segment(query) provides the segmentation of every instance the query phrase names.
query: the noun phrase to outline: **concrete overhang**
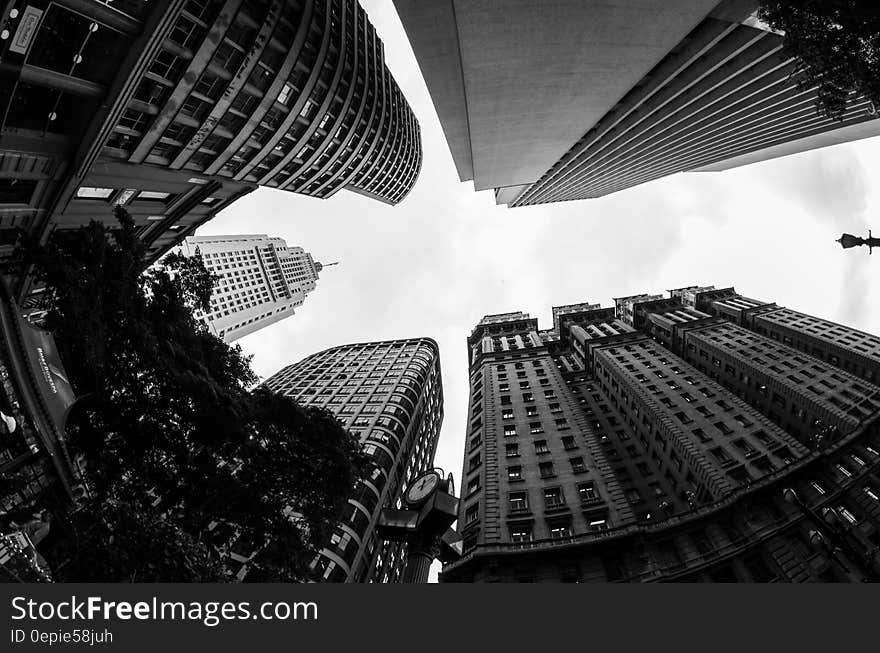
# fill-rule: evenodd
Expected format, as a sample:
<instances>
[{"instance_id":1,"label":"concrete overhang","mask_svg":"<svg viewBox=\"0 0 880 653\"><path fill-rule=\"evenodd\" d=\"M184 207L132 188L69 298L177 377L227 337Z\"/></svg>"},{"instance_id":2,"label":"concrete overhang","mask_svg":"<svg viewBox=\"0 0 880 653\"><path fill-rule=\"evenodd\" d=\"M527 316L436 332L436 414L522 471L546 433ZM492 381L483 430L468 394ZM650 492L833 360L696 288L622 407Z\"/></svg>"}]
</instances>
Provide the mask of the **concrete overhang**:
<instances>
[{"instance_id":1,"label":"concrete overhang","mask_svg":"<svg viewBox=\"0 0 880 653\"><path fill-rule=\"evenodd\" d=\"M738 16L757 3L749 0L556 0L393 0L412 45L442 125L461 181L473 179L476 190L519 186L534 183L704 18L722 11ZM521 189L511 188L502 195L517 194Z\"/></svg>"}]
</instances>

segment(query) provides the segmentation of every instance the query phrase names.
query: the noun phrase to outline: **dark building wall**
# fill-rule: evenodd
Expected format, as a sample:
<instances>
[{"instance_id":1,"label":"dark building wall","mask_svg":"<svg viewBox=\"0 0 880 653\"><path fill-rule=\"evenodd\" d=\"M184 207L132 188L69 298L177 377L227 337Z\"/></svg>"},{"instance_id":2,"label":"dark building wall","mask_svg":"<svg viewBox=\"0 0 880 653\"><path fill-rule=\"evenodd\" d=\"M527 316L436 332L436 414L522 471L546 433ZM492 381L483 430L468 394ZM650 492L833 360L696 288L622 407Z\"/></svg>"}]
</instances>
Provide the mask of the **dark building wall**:
<instances>
[{"instance_id":1,"label":"dark building wall","mask_svg":"<svg viewBox=\"0 0 880 653\"><path fill-rule=\"evenodd\" d=\"M880 383L880 338L836 323L785 308L757 314L751 322L751 328L759 333L766 335L846 370L872 383Z\"/></svg>"},{"instance_id":2,"label":"dark building wall","mask_svg":"<svg viewBox=\"0 0 880 653\"><path fill-rule=\"evenodd\" d=\"M693 300L700 309L712 315L722 314L742 326L802 351L873 383L880 381L880 337L831 321L792 310L775 304L744 297L731 288L719 289L695 289Z\"/></svg>"},{"instance_id":3,"label":"dark building wall","mask_svg":"<svg viewBox=\"0 0 880 653\"><path fill-rule=\"evenodd\" d=\"M399 582L406 562L406 545L381 541L374 532L381 508L400 507L403 489L419 473L432 467L443 414L441 377L437 344L428 338L341 346L315 354L276 373L265 382L268 387L293 397L303 405L321 406L333 412L353 434L359 437L375 466L358 487L349 501L348 511L317 561L325 580L332 582Z\"/></svg>"},{"instance_id":4,"label":"dark building wall","mask_svg":"<svg viewBox=\"0 0 880 653\"><path fill-rule=\"evenodd\" d=\"M595 378L621 419L637 432L649 480L663 478L671 491L666 499L668 513L688 509L688 493L692 493L692 502L701 503L719 500L733 489L805 455L807 449L736 396L689 365L668 350L646 338L623 346L600 350L596 355Z\"/></svg>"},{"instance_id":5,"label":"dark building wall","mask_svg":"<svg viewBox=\"0 0 880 653\"><path fill-rule=\"evenodd\" d=\"M740 395L804 443L830 425L845 433L857 427L860 421L880 409L880 388L851 374L780 343L730 323L723 323L689 330L684 337L687 358Z\"/></svg>"}]
</instances>

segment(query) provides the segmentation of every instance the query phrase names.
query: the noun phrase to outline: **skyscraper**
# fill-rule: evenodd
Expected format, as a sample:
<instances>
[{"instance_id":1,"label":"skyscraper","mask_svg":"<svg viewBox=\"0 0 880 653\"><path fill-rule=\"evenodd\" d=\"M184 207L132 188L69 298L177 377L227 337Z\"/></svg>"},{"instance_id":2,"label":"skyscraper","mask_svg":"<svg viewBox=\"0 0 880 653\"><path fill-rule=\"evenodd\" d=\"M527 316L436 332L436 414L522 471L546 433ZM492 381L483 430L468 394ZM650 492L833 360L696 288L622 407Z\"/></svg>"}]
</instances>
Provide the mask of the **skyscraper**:
<instances>
[{"instance_id":1,"label":"skyscraper","mask_svg":"<svg viewBox=\"0 0 880 653\"><path fill-rule=\"evenodd\" d=\"M553 307L553 329L539 330L537 321L522 312L485 316L468 339L471 387L459 525L464 544L464 558L443 568L444 581L727 581L878 580L880 574L880 388L875 383L877 337L712 286L617 298L612 309L589 303Z\"/></svg>"},{"instance_id":2,"label":"skyscraper","mask_svg":"<svg viewBox=\"0 0 880 653\"><path fill-rule=\"evenodd\" d=\"M282 238L271 238L266 235L226 235L217 236L187 237L177 251L186 256L200 256L208 270L219 278L212 294L210 312L205 314L200 311L195 315L204 322L213 333L228 343L293 314L295 308L301 306L307 294L315 289L318 277L324 266L300 247L289 247Z\"/></svg>"},{"instance_id":3,"label":"skyscraper","mask_svg":"<svg viewBox=\"0 0 880 653\"><path fill-rule=\"evenodd\" d=\"M11 37L0 42L0 95L2 144L0 148L0 257L10 254L19 227L45 240L54 229L73 228L98 218L114 225L112 207L122 204L133 216L153 261L234 200L262 185L326 199L344 188L393 205L402 200L413 186L421 165L420 129L413 113L384 63L383 45L357 0L171 0L167 2L55 2L18 0L6 3L1 26Z\"/></svg>"},{"instance_id":4,"label":"skyscraper","mask_svg":"<svg viewBox=\"0 0 880 653\"><path fill-rule=\"evenodd\" d=\"M406 544L380 541L374 532L382 507L400 507L403 490L418 473L432 467L443 416L443 398L438 346L433 340L421 338L340 346L313 355L276 373L265 382L269 388L295 398L300 404L322 406L333 412L362 443L373 464L367 478L359 485L349 501L348 511L318 559L323 580L331 582L399 582L406 562Z\"/></svg>"},{"instance_id":5,"label":"skyscraper","mask_svg":"<svg viewBox=\"0 0 880 653\"><path fill-rule=\"evenodd\" d=\"M433 2L394 0L430 91L461 180L473 180L476 191L494 188L497 203L517 206L598 197L677 172L722 170L787 154L880 134L875 106L861 97L852 100L841 122L820 116L815 109L815 91L798 91L791 61L781 54L783 38L756 19L757 0L679 0L659 2L612 2L554 1L551 6L534 0L440 0Z\"/></svg>"}]
</instances>

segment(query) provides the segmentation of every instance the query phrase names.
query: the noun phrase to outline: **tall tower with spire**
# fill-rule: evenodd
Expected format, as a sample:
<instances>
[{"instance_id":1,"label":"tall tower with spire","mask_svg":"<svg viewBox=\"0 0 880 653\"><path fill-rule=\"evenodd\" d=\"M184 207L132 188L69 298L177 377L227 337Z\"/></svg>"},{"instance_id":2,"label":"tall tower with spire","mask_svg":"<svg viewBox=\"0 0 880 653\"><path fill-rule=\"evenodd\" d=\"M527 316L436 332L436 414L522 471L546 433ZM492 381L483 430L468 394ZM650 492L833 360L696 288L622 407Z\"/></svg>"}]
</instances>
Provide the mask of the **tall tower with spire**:
<instances>
[{"instance_id":1,"label":"tall tower with spire","mask_svg":"<svg viewBox=\"0 0 880 653\"><path fill-rule=\"evenodd\" d=\"M283 239L262 234L187 237L175 251L186 256L200 256L208 270L217 277L208 312L197 311L196 317L204 322L215 335L229 343L294 314L294 309L302 305L307 294L315 290L319 275L324 267L338 263L323 264L314 260L311 254L300 247L289 247Z\"/></svg>"}]
</instances>

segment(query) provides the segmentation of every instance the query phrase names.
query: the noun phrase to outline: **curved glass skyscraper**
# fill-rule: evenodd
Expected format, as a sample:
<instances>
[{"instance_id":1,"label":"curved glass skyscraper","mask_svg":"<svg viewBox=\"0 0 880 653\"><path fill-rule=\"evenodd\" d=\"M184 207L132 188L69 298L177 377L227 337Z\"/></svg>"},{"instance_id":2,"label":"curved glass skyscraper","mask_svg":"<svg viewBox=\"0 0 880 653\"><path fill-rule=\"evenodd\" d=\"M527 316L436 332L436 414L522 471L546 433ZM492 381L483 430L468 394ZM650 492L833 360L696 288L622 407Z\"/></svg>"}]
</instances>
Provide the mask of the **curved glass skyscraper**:
<instances>
[{"instance_id":1,"label":"curved glass skyscraper","mask_svg":"<svg viewBox=\"0 0 880 653\"><path fill-rule=\"evenodd\" d=\"M432 339L420 338L339 346L313 355L274 374L265 383L270 389L294 397L300 404L322 406L334 413L361 442L374 463L368 476L358 487L349 502L348 511L316 562L321 568L323 580L334 582L399 582L406 562L406 545L378 540L374 530L383 507L400 507L403 490L419 472L432 467L443 416L443 398L438 346Z\"/></svg>"}]
</instances>

